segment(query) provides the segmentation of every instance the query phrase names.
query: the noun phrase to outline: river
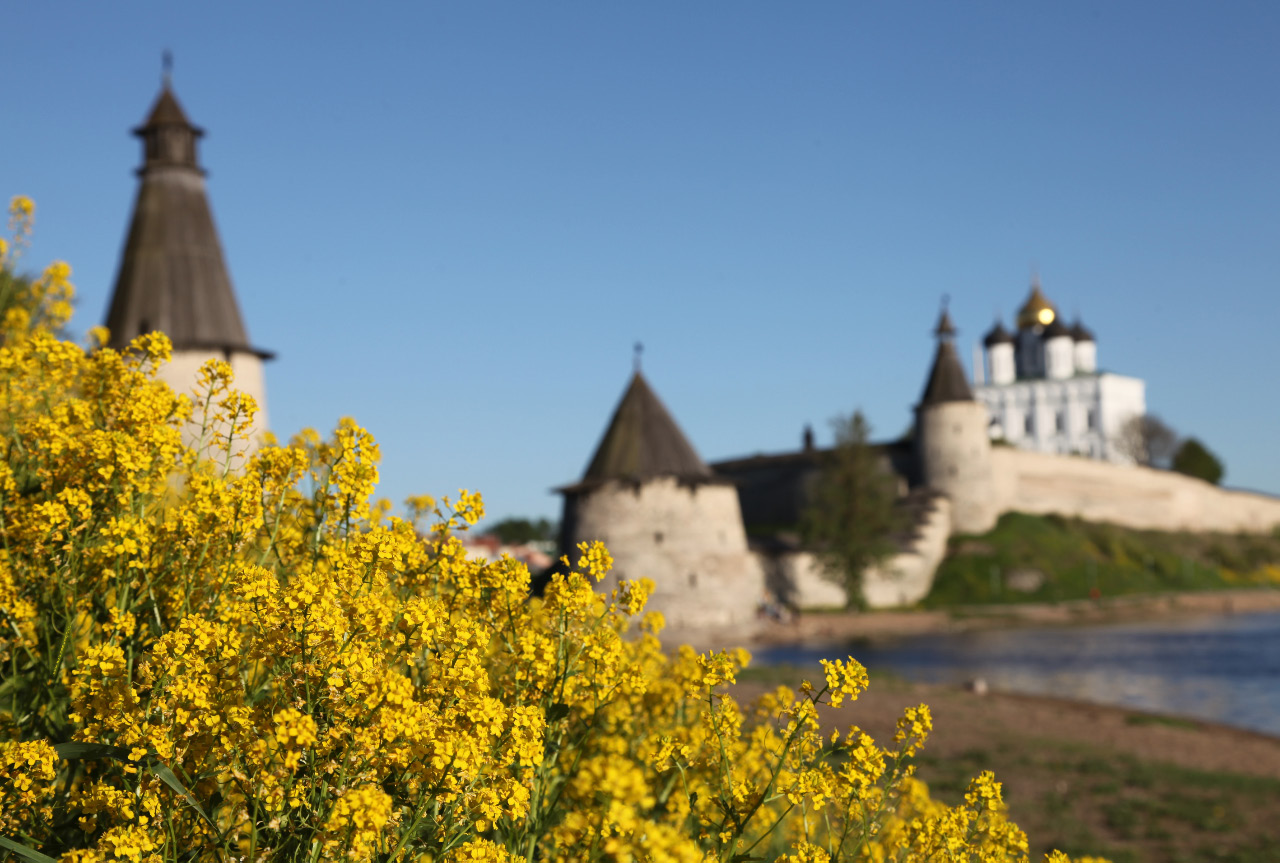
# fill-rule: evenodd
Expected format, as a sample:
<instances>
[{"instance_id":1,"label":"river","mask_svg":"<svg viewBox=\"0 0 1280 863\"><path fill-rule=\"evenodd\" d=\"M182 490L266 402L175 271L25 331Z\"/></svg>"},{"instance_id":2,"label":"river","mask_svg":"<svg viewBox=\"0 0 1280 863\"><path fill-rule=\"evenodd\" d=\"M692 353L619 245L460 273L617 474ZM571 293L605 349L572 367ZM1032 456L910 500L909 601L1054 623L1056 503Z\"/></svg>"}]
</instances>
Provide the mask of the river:
<instances>
[{"instance_id":1,"label":"river","mask_svg":"<svg viewBox=\"0 0 1280 863\"><path fill-rule=\"evenodd\" d=\"M1270 612L1141 623L1089 625L1043 629L1008 629L903 638L870 646L858 644L843 649L774 648L757 653L756 663L810 665L822 658L853 656L870 668L891 672L913 681L958 684L980 677L996 690L1048 695L1213 721L1280 737L1280 613Z\"/></svg>"}]
</instances>

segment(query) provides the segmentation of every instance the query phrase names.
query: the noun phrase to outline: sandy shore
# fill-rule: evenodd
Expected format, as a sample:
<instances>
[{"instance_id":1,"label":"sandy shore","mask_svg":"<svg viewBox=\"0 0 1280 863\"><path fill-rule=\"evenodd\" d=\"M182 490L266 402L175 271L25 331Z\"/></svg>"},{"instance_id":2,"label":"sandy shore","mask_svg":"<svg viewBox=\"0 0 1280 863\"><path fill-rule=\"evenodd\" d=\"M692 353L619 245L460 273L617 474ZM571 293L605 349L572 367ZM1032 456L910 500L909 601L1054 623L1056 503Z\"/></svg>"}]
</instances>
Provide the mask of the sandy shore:
<instances>
[{"instance_id":1,"label":"sandy shore","mask_svg":"<svg viewBox=\"0 0 1280 863\"><path fill-rule=\"evenodd\" d=\"M776 646L791 645L811 647L844 644L857 640L878 640L917 635L951 633L982 629L1016 627L1043 627L1082 624L1141 621L1280 610L1280 589L1244 589L1228 591L1131 596L1050 604L970 606L954 610L888 610L860 612L811 613L787 624L768 622L743 646Z\"/></svg>"}]
</instances>

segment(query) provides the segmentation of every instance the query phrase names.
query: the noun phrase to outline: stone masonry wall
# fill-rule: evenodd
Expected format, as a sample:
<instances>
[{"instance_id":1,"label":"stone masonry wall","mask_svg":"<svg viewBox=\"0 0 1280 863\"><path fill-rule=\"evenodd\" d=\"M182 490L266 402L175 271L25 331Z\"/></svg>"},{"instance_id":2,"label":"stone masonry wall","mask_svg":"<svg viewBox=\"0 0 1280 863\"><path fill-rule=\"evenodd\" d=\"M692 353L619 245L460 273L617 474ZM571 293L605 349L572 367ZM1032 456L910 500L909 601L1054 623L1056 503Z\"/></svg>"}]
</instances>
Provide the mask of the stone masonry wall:
<instances>
[{"instance_id":1,"label":"stone masonry wall","mask_svg":"<svg viewBox=\"0 0 1280 863\"><path fill-rule=\"evenodd\" d=\"M663 612L672 631L729 627L745 632L755 625L757 609L764 595L764 577L758 559L748 551L736 490L728 484L684 484L673 478L661 478L638 484L611 482L590 491L572 493L572 536L565 537L571 544L598 539L606 544L614 560L614 573L597 588L605 593L617 586L617 579L651 578L656 585L647 608Z\"/></svg>"},{"instance_id":2,"label":"stone masonry wall","mask_svg":"<svg viewBox=\"0 0 1280 863\"><path fill-rule=\"evenodd\" d=\"M253 397L258 407L251 441L255 447L262 433L269 429L263 363L262 359L253 353L233 352L229 360L234 374L234 387L244 393ZM194 397L193 393L200 368L208 359L227 359L220 351L174 351L170 362L161 369L159 377L168 383L174 391ZM194 442L200 434L200 417L196 414L183 435L186 442Z\"/></svg>"},{"instance_id":3,"label":"stone masonry wall","mask_svg":"<svg viewBox=\"0 0 1280 863\"><path fill-rule=\"evenodd\" d=\"M1254 493L1221 489L1206 482L1169 471L1109 463L1085 458L1042 454L1005 447L993 447L991 457L995 483L995 495L1001 512L1016 511L1038 514L1057 514L1140 529L1239 532L1266 532L1280 526L1280 499Z\"/></svg>"},{"instance_id":4,"label":"stone masonry wall","mask_svg":"<svg viewBox=\"0 0 1280 863\"><path fill-rule=\"evenodd\" d=\"M864 600L869 608L887 608L911 605L923 598L931 589L935 572L946 552L951 529L951 506L948 498L936 496L917 527L917 532L908 550L895 554L878 566L871 567L864 573L862 591ZM844 608L846 596L844 588L825 577L821 561L811 552L799 550L761 557L771 591L789 604L802 610Z\"/></svg>"}]
</instances>

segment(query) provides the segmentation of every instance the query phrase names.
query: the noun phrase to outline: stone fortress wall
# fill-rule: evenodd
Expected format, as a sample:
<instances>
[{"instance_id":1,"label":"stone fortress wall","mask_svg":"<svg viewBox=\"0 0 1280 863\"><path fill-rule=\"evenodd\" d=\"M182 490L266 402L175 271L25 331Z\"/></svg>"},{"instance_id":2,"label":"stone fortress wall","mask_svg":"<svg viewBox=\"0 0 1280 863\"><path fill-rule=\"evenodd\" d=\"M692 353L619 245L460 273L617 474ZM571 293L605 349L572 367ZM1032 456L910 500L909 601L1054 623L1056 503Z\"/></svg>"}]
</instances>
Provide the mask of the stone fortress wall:
<instances>
[{"instance_id":1,"label":"stone fortress wall","mask_svg":"<svg viewBox=\"0 0 1280 863\"><path fill-rule=\"evenodd\" d=\"M1107 462L1080 457L1051 455L1006 447L993 447L990 456L998 510L1069 516L1089 521L1112 523L1130 528L1169 531L1235 532L1268 532L1280 526L1280 498L1249 492L1226 490L1201 480L1170 471Z\"/></svg>"},{"instance_id":2,"label":"stone fortress wall","mask_svg":"<svg viewBox=\"0 0 1280 863\"><path fill-rule=\"evenodd\" d=\"M258 355L242 351L232 351L229 355L221 351L175 350L169 362L162 366L159 375L176 393L187 394L194 402L199 370L210 359L226 360L231 367L234 377L234 388L254 399L258 408L253 429L247 442L250 447L236 447L237 454L252 451L260 444L261 435L269 429L265 384L264 363ZM184 431L184 441L190 444L199 440L201 419L197 409Z\"/></svg>"},{"instance_id":3,"label":"stone fortress wall","mask_svg":"<svg viewBox=\"0 0 1280 863\"><path fill-rule=\"evenodd\" d=\"M574 496L565 517L573 522L570 531L574 537L598 539L606 545L615 561L615 569L596 589L606 593L616 588L619 579L651 578L656 584L647 608L662 612L670 629L681 630L733 627L741 630L753 626L765 585L759 559L749 552L736 489L726 483L688 483L670 476L639 482L613 481Z\"/></svg>"}]
</instances>

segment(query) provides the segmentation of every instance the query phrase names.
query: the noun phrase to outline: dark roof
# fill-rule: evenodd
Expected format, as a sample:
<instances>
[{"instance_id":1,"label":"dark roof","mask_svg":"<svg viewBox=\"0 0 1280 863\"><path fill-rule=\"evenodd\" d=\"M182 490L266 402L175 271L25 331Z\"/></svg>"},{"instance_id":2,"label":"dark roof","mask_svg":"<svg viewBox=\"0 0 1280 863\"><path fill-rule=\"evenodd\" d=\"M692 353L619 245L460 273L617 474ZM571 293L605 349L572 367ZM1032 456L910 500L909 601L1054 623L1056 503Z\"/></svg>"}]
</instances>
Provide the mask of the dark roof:
<instances>
[{"instance_id":1,"label":"dark roof","mask_svg":"<svg viewBox=\"0 0 1280 863\"><path fill-rule=\"evenodd\" d=\"M1042 338L1047 339L1064 336L1071 337L1072 333L1070 329L1063 323L1060 318L1056 317L1043 329Z\"/></svg>"},{"instance_id":2,"label":"dark roof","mask_svg":"<svg viewBox=\"0 0 1280 863\"><path fill-rule=\"evenodd\" d=\"M934 332L935 335L941 337L950 337L956 334L957 330L952 321L948 310L944 305Z\"/></svg>"},{"instance_id":3,"label":"dark roof","mask_svg":"<svg viewBox=\"0 0 1280 863\"><path fill-rule=\"evenodd\" d=\"M205 191L203 172L196 159L195 142L201 131L189 123L168 86L157 100L146 123L134 132L143 139L144 150L139 187L106 320L112 348L122 349L135 337L148 331L161 331L169 335L175 349L245 351L270 356L251 347L228 272Z\"/></svg>"},{"instance_id":4,"label":"dark roof","mask_svg":"<svg viewBox=\"0 0 1280 863\"><path fill-rule=\"evenodd\" d=\"M1008 330L1004 328L1001 320L998 319L993 327L986 335L984 339L984 346L991 347L997 344L1012 344L1014 340L1013 336Z\"/></svg>"},{"instance_id":5,"label":"dark roof","mask_svg":"<svg viewBox=\"0 0 1280 863\"><path fill-rule=\"evenodd\" d=\"M582 484L591 484L613 479L637 481L666 476L692 481L713 481L712 472L699 456L641 373L637 370L618 405L582 479Z\"/></svg>"},{"instance_id":6,"label":"dark roof","mask_svg":"<svg viewBox=\"0 0 1280 863\"><path fill-rule=\"evenodd\" d=\"M1073 339L1078 342L1086 341L1091 342L1096 341L1094 334L1082 324L1078 317L1070 331Z\"/></svg>"},{"instance_id":7,"label":"dark roof","mask_svg":"<svg viewBox=\"0 0 1280 863\"><path fill-rule=\"evenodd\" d=\"M935 358L920 404L926 406L945 402L968 401L974 400L964 369L957 354L953 343L949 340L944 339L939 342Z\"/></svg>"},{"instance_id":8,"label":"dark roof","mask_svg":"<svg viewBox=\"0 0 1280 863\"><path fill-rule=\"evenodd\" d=\"M134 130L134 134L141 136L148 129L168 125L186 126L194 130L197 135L202 135L203 131L191 124L172 91L170 87L166 85L155 102L144 124Z\"/></svg>"}]
</instances>

